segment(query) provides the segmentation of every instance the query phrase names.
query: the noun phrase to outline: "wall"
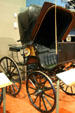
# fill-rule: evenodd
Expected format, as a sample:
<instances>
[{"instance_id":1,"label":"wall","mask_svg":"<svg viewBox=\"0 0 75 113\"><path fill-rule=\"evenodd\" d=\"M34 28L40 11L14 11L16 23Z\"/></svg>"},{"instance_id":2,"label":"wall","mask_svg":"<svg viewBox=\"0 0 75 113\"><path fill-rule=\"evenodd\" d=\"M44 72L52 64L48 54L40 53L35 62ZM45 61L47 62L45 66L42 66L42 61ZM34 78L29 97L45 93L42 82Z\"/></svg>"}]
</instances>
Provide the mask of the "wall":
<instances>
[{"instance_id":1,"label":"wall","mask_svg":"<svg viewBox=\"0 0 75 113\"><path fill-rule=\"evenodd\" d=\"M9 51L8 53L8 45L13 43L17 43L16 42L20 37L19 38L19 33L18 28L16 29L15 30L13 26L14 22L17 22L17 18L14 18L14 14L16 11L17 15L22 9L23 8L25 8L25 0L0 0L0 57L7 55L8 55Z\"/></svg>"}]
</instances>

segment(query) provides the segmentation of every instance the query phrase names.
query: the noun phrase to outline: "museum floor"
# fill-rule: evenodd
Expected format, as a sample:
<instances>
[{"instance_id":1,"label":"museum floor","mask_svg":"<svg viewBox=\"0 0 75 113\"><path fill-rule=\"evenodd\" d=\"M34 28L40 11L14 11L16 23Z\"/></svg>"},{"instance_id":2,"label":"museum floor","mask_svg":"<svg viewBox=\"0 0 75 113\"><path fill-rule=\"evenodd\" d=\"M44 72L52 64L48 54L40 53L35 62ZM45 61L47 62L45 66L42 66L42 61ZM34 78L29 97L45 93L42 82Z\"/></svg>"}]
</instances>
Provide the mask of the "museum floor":
<instances>
[{"instance_id":1,"label":"museum floor","mask_svg":"<svg viewBox=\"0 0 75 113\"><path fill-rule=\"evenodd\" d=\"M6 95L6 113L39 113L31 104L29 101L26 91L26 87L24 83L22 84L22 88L20 92L17 96L18 97L12 97L8 95ZM64 93L64 92L60 90L60 94L59 105L60 105L59 108L59 113L75 113L75 96L69 96ZM3 102L0 108L0 113L3 113ZM56 110L55 110L51 113L56 113Z\"/></svg>"}]
</instances>

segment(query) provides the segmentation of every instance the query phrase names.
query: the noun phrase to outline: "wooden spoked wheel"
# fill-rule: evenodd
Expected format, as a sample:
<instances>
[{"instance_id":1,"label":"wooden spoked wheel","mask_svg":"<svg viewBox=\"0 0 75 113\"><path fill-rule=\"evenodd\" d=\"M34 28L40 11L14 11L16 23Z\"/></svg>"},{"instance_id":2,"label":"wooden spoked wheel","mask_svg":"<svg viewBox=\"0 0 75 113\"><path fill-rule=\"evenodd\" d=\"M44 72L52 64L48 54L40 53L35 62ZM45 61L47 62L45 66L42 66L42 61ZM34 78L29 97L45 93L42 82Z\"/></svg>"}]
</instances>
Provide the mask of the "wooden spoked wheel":
<instances>
[{"instance_id":1,"label":"wooden spoked wheel","mask_svg":"<svg viewBox=\"0 0 75 113\"><path fill-rule=\"evenodd\" d=\"M6 90L6 92L14 96L15 96L20 92L21 86L21 82L20 73L16 63L9 57L5 57L7 56L3 57L0 59L0 71L4 73L5 73L5 74L13 84L12 85L7 87Z\"/></svg>"},{"instance_id":2,"label":"wooden spoked wheel","mask_svg":"<svg viewBox=\"0 0 75 113\"><path fill-rule=\"evenodd\" d=\"M28 95L30 101L34 107L38 110L42 112L47 112L45 113L52 112L53 111L56 105L56 95L54 87L53 87L51 79L44 73L40 71L34 71L36 72L31 72L28 76L26 83L26 88Z\"/></svg>"}]
</instances>

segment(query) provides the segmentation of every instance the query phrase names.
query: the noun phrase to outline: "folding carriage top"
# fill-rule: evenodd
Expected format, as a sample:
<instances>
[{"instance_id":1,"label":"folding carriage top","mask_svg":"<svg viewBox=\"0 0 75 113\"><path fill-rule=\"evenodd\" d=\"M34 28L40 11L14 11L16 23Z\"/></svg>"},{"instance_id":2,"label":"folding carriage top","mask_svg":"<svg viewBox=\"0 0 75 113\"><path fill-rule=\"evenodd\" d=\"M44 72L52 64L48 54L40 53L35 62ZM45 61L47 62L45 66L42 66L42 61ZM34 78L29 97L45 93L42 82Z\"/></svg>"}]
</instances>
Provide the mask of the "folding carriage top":
<instances>
[{"instance_id":1,"label":"folding carriage top","mask_svg":"<svg viewBox=\"0 0 75 113\"><path fill-rule=\"evenodd\" d=\"M39 16L36 23L34 28L32 32L31 39L33 39L35 44L36 43L37 43L45 46L49 48L51 48L51 46L53 46L52 48L55 47L55 5L50 3L45 2L43 6ZM57 12L56 10L57 14L56 13L57 17L57 32L58 42L59 42L66 39L67 36L73 27L75 23L75 18L74 14L73 14L68 10L59 6L56 7Z\"/></svg>"},{"instance_id":2,"label":"folding carriage top","mask_svg":"<svg viewBox=\"0 0 75 113\"><path fill-rule=\"evenodd\" d=\"M47 2L45 2L42 8L39 16L32 32L31 39L34 40L34 43L37 43L44 46L48 48L50 48L51 53L52 51L53 49L53 53L54 52L53 48L54 49L56 50L55 45L55 5ZM67 36L71 30L75 25L75 13L73 13L66 9L59 6L56 6L56 15L57 19L56 17L57 25L57 34L58 50L58 63L59 63L70 60L75 59L75 55L74 51L75 47L75 43L74 42L72 43L67 43L69 42L65 43L65 41L63 44L62 39L64 42ZM71 49L72 51L70 55L70 52L69 50ZM68 57L65 56L67 55Z\"/></svg>"},{"instance_id":3,"label":"folding carriage top","mask_svg":"<svg viewBox=\"0 0 75 113\"><path fill-rule=\"evenodd\" d=\"M50 2L45 2L42 8L40 7L37 14L37 18L34 17L35 22L31 23L32 25L33 26L28 28L31 29L31 32L27 31L29 35L28 39L33 41L33 43L36 43L40 45L44 46L48 48L50 48L50 50L52 54L56 54L57 53L53 50L57 49L55 47L55 4L49 3ZM67 43L66 42L64 46L64 43L62 43L62 40L65 40L67 36L71 30L75 25L75 13L73 13L66 9L59 6L56 6L56 13L57 29L57 34L58 50L58 63L65 61L70 60L75 58L75 53L73 52L70 55L69 49L70 47L74 47L70 49L72 49L72 51L74 51L75 47L74 45L75 45L74 43ZM24 38L27 38L26 32ZM65 58L66 54L67 53L68 58ZM23 42L24 42L24 40L23 38ZM65 49L64 48L64 47L65 45ZM57 62L56 60L55 63ZM64 49L65 51L64 53ZM55 60L55 57L54 58Z\"/></svg>"}]
</instances>

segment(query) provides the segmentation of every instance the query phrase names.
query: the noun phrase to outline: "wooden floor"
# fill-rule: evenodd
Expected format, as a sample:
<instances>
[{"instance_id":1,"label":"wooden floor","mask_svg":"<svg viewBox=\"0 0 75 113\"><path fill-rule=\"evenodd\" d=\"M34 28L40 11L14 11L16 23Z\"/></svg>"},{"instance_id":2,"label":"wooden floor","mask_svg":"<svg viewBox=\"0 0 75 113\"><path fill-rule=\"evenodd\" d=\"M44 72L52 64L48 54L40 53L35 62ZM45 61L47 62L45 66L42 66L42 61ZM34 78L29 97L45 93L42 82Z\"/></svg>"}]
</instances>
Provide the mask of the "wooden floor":
<instances>
[{"instance_id":1,"label":"wooden floor","mask_svg":"<svg viewBox=\"0 0 75 113\"><path fill-rule=\"evenodd\" d=\"M31 104L29 100L26 92L26 88L25 84L22 84L22 88L20 92L17 96L18 97L14 97L7 95L6 96L6 113L41 113L37 111ZM75 113L75 96L70 96L66 95L63 91L60 90L59 106L59 113ZM0 113L3 113L3 102L0 108ZM56 108L55 110L51 113L56 113Z\"/></svg>"}]
</instances>

